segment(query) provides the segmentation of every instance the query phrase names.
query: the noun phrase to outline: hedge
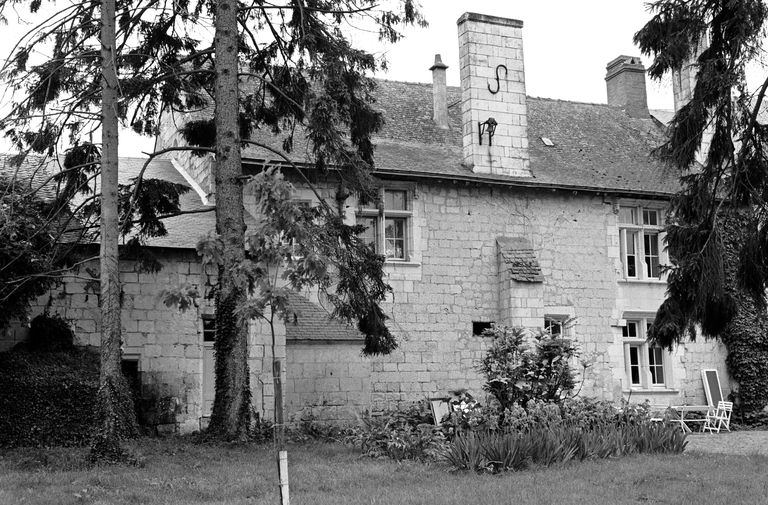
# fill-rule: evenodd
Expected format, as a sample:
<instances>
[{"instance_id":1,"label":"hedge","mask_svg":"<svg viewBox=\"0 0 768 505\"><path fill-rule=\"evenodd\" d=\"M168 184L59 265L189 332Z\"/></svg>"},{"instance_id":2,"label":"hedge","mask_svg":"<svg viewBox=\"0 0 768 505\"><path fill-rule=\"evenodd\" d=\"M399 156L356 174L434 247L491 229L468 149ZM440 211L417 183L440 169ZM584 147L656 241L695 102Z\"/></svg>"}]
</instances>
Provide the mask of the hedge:
<instances>
[{"instance_id":1,"label":"hedge","mask_svg":"<svg viewBox=\"0 0 768 505\"><path fill-rule=\"evenodd\" d=\"M99 381L99 357L97 353L84 349L75 349L67 352L33 353L22 349L0 353L0 447L29 446L66 446L83 445L88 443L93 425L93 408Z\"/></svg>"}]
</instances>

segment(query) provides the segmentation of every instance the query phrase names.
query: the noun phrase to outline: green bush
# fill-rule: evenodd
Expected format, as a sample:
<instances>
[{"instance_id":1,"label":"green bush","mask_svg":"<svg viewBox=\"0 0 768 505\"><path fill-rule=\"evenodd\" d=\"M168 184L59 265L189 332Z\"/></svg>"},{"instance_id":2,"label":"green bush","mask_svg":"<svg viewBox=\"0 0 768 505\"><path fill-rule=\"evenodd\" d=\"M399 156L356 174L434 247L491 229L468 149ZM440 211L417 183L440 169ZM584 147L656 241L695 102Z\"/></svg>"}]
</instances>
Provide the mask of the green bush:
<instances>
[{"instance_id":1,"label":"green bush","mask_svg":"<svg viewBox=\"0 0 768 505\"><path fill-rule=\"evenodd\" d=\"M93 408L99 381L99 355L86 350L76 349L67 352L35 353L20 351L0 353L0 447L27 446L62 446L82 445L88 442L93 425Z\"/></svg>"},{"instance_id":2,"label":"green bush","mask_svg":"<svg viewBox=\"0 0 768 505\"><path fill-rule=\"evenodd\" d=\"M532 349L527 345L528 330L494 325L491 329L485 330L484 335L494 337L493 342L479 366L479 370L486 378L484 389L493 395L504 410L518 404L524 408L531 399L558 402L566 398L575 386L574 375L568 363L579 353L572 342L541 330L533 335L534 345Z\"/></svg>"},{"instance_id":3,"label":"green bush","mask_svg":"<svg viewBox=\"0 0 768 505\"><path fill-rule=\"evenodd\" d=\"M30 350L38 352L48 352L65 351L73 349L75 336L67 320L58 315L41 314L32 319L28 339L28 345Z\"/></svg>"},{"instance_id":4,"label":"green bush","mask_svg":"<svg viewBox=\"0 0 768 505\"><path fill-rule=\"evenodd\" d=\"M364 455L372 457L387 457L397 460L411 459L420 460L434 459L444 443L445 439L439 427L434 425L431 413L426 402L419 402L403 410L393 410L374 416L366 412L361 417L359 426L351 430L345 438L345 442L360 448Z\"/></svg>"}]
</instances>

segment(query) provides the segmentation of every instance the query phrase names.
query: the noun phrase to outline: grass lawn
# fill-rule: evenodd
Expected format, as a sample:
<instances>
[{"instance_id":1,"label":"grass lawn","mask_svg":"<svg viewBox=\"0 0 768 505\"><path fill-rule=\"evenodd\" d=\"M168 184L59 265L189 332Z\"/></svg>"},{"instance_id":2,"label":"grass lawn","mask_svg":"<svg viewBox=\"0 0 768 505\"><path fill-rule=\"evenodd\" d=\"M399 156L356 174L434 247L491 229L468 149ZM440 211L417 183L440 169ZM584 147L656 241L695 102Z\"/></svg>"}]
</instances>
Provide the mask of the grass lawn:
<instances>
[{"instance_id":1,"label":"grass lawn","mask_svg":"<svg viewBox=\"0 0 768 505\"><path fill-rule=\"evenodd\" d=\"M387 504L427 504L450 505L499 504L587 504L592 505L652 503L727 505L768 503L768 458L761 456L732 456L689 453L676 456L646 456L568 464L555 468L498 475L480 475L448 472L444 467L409 462L401 463L363 458L356 452L340 445L316 443L289 447L291 500L294 505ZM230 447L197 445L179 439L142 439L134 445L145 458L145 467L85 467L83 449L15 450L0 455L0 505L30 504L66 505L71 504L277 504L276 465L271 446Z\"/></svg>"}]
</instances>

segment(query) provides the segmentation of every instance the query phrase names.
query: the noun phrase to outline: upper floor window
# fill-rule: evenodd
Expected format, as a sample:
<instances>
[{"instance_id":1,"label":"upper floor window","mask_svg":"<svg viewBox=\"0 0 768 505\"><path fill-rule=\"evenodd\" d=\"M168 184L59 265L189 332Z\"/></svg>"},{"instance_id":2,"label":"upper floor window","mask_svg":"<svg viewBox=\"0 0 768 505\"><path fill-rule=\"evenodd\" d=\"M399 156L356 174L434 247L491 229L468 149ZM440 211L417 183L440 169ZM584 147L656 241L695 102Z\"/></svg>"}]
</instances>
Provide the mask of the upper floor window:
<instances>
[{"instance_id":1,"label":"upper floor window","mask_svg":"<svg viewBox=\"0 0 768 505\"><path fill-rule=\"evenodd\" d=\"M661 347L650 345L647 341L647 331L653 320L640 318L626 321L626 325L622 327L622 338L624 346L624 353L627 382L632 387L647 389L658 387L666 387L669 379L666 370L666 353Z\"/></svg>"},{"instance_id":2,"label":"upper floor window","mask_svg":"<svg viewBox=\"0 0 768 505\"><path fill-rule=\"evenodd\" d=\"M620 243L624 277L630 279L661 279L662 241L663 226L661 210L638 206L621 206L619 212L619 223Z\"/></svg>"},{"instance_id":3,"label":"upper floor window","mask_svg":"<svg viewBox=\"0 0 768 505\"><path fill-rule=\"evenodd\" d=\"M384 189L380 195L380 200L377 208L371 207L365 207L360 210L357 217L357 223L366 226L366 230L361 234L361 238L372 247L378 254L382 254L389 260L407 261L410 255L409 244L410 221L412 214L408 191L403 189Z\"/></svg>"}]
</instances>

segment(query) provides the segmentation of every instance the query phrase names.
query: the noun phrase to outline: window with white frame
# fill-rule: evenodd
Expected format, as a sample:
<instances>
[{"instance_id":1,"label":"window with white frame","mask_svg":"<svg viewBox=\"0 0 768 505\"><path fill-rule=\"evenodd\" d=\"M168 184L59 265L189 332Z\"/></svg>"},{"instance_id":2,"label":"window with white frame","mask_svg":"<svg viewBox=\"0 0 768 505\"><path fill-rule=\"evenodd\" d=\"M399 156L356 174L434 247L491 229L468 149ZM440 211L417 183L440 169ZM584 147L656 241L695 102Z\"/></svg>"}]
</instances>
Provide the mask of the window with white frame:
<instances>
[{"instance_id":1,"label":"window with white frame","mask_svg":"<svg viewBox=\"0 0 768 505\"><path fill-rule=\"evenodd\" d=\"M648 389L668 387L669 377L667 369L667 353L660 347L649 344L646 339L648 329L652 323L652 319L642 318L628 319L622 329L622 334L627 384L632 388Z\"/></svg>"},{"instance_id":2,"label":"window with white frame","mask_svg":"<svg viewBox=\"0 0 768 505\"><path fill-rule=\"evenodd\" d=\"M554 315L546 315L544 318L544 330L556 337L566 337L568 332L567 323L567 317Z\"/></svg>"},{"instance_id":3,"label":"window with white frame","mask_svg":"<svg viewBox=\"0 0 768 505\"><path fill-rule=\"evenodd\" d=\"M628 279L661 279L663 225L662 220L662 210L640 206L619 206L619 226L621 253L624 277Z\"/></svg>"},{"instance_id":4,"label":"window with white frame","mask_svg":"<svg viewBox=\"0 0 768 505\"><path fill-rule=\"evenodd\" d=\"M411 205L408 189L385 189L381 192L377 208L371 207L361 207L357 217L357 224L365 226L366 230L360 235L363 240L370 245L377 253L385 256L387 260L396 261L408 261L410 257L409 244L410 222L412 215Z\"/></svg>"}]
</instances>

